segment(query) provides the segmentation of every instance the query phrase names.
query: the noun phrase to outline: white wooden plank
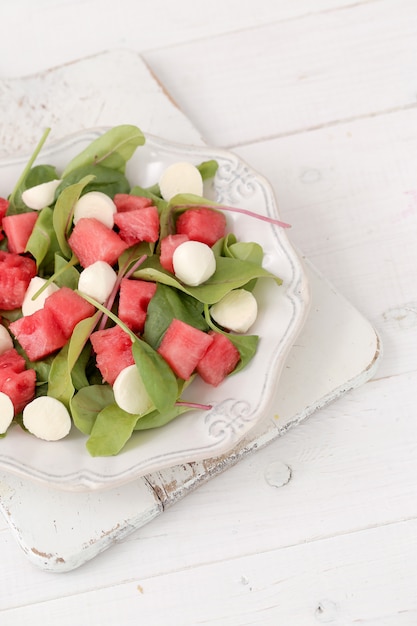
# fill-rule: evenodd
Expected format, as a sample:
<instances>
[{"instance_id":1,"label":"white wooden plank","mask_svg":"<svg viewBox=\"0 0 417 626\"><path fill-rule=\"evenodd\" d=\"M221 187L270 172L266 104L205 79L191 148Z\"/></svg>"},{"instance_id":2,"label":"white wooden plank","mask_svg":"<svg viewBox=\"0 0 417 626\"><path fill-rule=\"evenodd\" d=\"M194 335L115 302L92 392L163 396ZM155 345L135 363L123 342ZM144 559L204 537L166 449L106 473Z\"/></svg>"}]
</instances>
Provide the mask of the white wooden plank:
<instances>
[{"instance_id":1,"label":"white wooden plank","mask_svg":"<svg viewBox=\"0 0 417 626\"><path fill-rule=\"evenodd\" d=\"M305 133L299 143L285 140L270 142L243 148L250 159L262 159L273 176L283 211L291 210L292 236L300 237L323 270L383 331L386 353L380 375L397 377L370 383L319 415L266 450L205 486L127 541L76 572L60 577L32 569L8 532L0 530L0 594L0 624L74 624L111 624L164 623L269 624L308 625L328 622L345 626L354 622L375 626L411 626L416 623L416 530L415 520L346 535L337 534L415 516L415 327L415 253L410 241L416 227L414 198L415 172L415 120L405 114L341 127L339 136L332 125L340 103L340 85L335 67L341 56L326 59L325 71L330 78L322 113L328 132ZM219 81L209 57L199 56L190 66L200 68L208 59L207 83L218 92L214 98L205 84L198 112L209 140L232 128L234 145L240 141L242 125L246 136L257 142L275 126L270 109L288 110L279 100L299 92L280 83L270 84L272 63L264 70L262 82L254 80L253 62L241 54L245 36L229 37L230 47L218 40L192 50L211 53L221 43L216 59ZM393 98L415 90L415 71L406 58L409 44L407 21L412 27L411 2L373 3L387 8L384 32L380 23L362 25L376 45L357 78L348 76L350 87L362 88L367 74L371 89L386 63L386 91ZM76 52L62 34L62 28L42 39L52 44L34 47L29 55L25 44L12 60L9 51L15 49L17 31L27 45L31 19L26 24L17 19L4 30L0 68L5 73L19 67L56 62L97 48L80 33ZM272 101L271 107L247 94L244 70L238 70L236 83L226 81L238 64L228 58L233 43L237 58L248 61L248 76ZM279 489L264 489L265 473L274 461L292 468L291 482ZM77 10L93 4L68 2L69 11L55 12L46 22L54 26L57 14L70 30L90 15ZM309 76L303 98L312 93L314 107L320 100L319 77ZM190 107L197 97L186 80L174 86ZM288 533L300 541L324 537L323 541L278 548L272 543L289 539ZM96 34L101 50L122 35ZM298 104L294 117L304 120L308 99ZM380 100L370 96L368 112L381 112ZM166 41L155 46L168 45L166 22L157 34ZM356 106L361 96L341 90ZM287 57L291 69L301 57L296 54ZM341 133L355 129L354 144ZM127 30L145 42L136 25ZM310 17L305 21L321 25L329 23ZM349 63L341 65L344 77L352 67ZM261 117L265 112L271 117L268 126ZM351 22L347 20L347 32L353 35ZM171 51L167 48L164 63L168 63ZM398 24L404 19L404 37ZM18 2L12 4L20 10L25 6ZM306 33L309 46L314 35ZM44 0L43 7L55 8ZM317 168L323 178L317 182Z\"/></svg>"},{"instance_id":2,"label":"white wooden plank","mask_svg":"<svg viewBox=\"0 0 417 626\"><path fill-rule=\"evenodd\" d=\"M67 89L74 89L74 81L78 89L79 96L77 100L81 100L86 101L91 95L88 89L88 85L80 80L73 80L78 77L75 65L58 70L53 71L43 78L41 83L45 98L56 104L53 92L52 85L57 82L63 82L67 85ZM46 543L44 535L41 542L35 541L29 531L28 536L31 543L27 544L27 539L25 548L32 557L34 553L51 562L59 555L59 562L70 553L66 550L66 546L61 549L51 540ZM101 55L83 63L82 75L88 76L95 72L99 75L104 75L105 57L111 55ZM129 56L127 53L119 53L110 57L108 65L111 60L111 67L115 67L119 63L127 58L133 64L129 72L140 73L142 79L148 78L138 66L138 61L134 54ZM35 79L28 79L19 81L18 85L22 92L29 91L33 91L32 98L36 99L36 94L40 92L39 83L39 78ZM15 504L14 511L19 527L23 527L23 518L26 513L23 506L19 512L19 506ZM27 127L23 128L19 128L15 135L16 140L21 142ZM290 417L295 414L287 411L287 413L287 415L280 405L279 410L282 419L286 417ZM107 529L115 523L112 516L111 521L103 519L103 523ZM66 99L66 93L59 93L56 97L60 99L64 106ZM97 541L97 533L91 534L91 543ZM85 555L90 554L93 550L93 545L90 545L88 550L84 550ZM107 68L109 74L106 78L110 86L111 81L110 72L110 67ZM8 138L12 138L13 132L4 130ZM328 377L333 381L335 372L331 372ZM347 380L350 376L346 376L342 380L338 380L338 384ZM81 532L80 541L85 541L85 536ZM311 395L311 402L316 402L317 398ZM38 533L36 524L34 524L34 535ZM108 532L103 527L102 532L107 536ZM121 523L123 523L125 513L121 515ZM55 524L61 527L61 519ZM20 496L25 500L22 489ZM373 357L373 351L369 356L369 360ZM346 371L348 371L349 363L346 363ZM49 528L50 521L48 519L47 528ZM116 532L110 534L116 537ZM176 126L175 131L180 132ZM3 105L5 108L5 103L3 100ZM69 548L73 549L72 544ZM154 90L150 90L152 94ZM78 526L75 522L74 526ZM367 365L369 361L364 364ZM294 369L294 362L292 366ZM323 372L323 379L325 375Z\"/></svg>"},{"instance_id":3,"label":"white wooden plank","mask_svg":"<svg viewBox=\"0 0 417 626\"><path fill-rule=\"evenodd\" d=\"M30 560L43 569L60 572L74 569L148 523L166 507L175 503L195 489L283 434L320 408L369 379L373 373L378 349L377 338L370 324L313 272L309 271L313 299L311 312L305 326L287 360L270 412L254 432L225 456L196 463L177 466L148 475L144 479L102 492L73 494L34 484L14 476L0 473L0 505L19 543ZM267 482L289 480L292 470L285 464L278 461L278 467L270 463ZM44 505L29 525L28 518L32 510L40 500ZM341 325L350 327L349 332L341 331ZM334 347L337 343L339 352L334 359ZM328 315L333 312L335 319Z\"/></svg>"},{"instance_id":4,"label":"white wooden plank","mask_svg":"<svg viewBox=\"0 0 417 626\"><path fill-rule=\"evenodd\" d=\"M176 3L168 0L140 3L129 0L119 0L116 8L113 0L85 0L69 2L65 0L37 0L36 4L31 0L16 0L0 3L0 23L5 25L0 43L0 77L24 76L95 54L99 51L118 48L125 48L140 52L183 42L246 29L278 21L295 19L306 14L334 10L352 4L352 0L277 0L262 0L262 10L251 0L214 0L205 4L203 10L196 10L195 0L182 0ZM16 48L17 39L25 51L22 55ZM365 3L374 0L361 0Z\"/></svg>"},{"instance_id":5,"label":"white wooden plank","mask_svg":"<svg viewBox=\"0 0 417 626\"><path fill-rule=\"evenodd\" d=\"M192 558L196 563L207 550L206 541L210 542L210 559L235 558L241 553L264 552L270 547L284 547L337 534L416 517L417 507L414 496L417 465L415 437L414 403L412 397L399 417L393 413L399 397L407 397L407 389L415 384L416 377L398 384L402 377L370 383L351 393L339 402L317 414L266 449L247 459L187 498L187 528L180 523L185 521L182 502L164 513L170 522L168 535L165 539L149 525L128 542L142 541L156 533L157 541L164 541L164 550L183 544L187 536L193 544L190 554L181 555L183 567L190 567ZM276 463L289 468L291 479L280 488L273 488L266 479L267 471ZM375 395L384 397L387 405L385 413L374 409ZM195 545L189 534L201 536ZM204 509L207 519L201 519L198 512ZM226 513L219 517L215 511Z\"/></svg>"},{"instance_id":6,"label":"white wooden plank","mask_svg":"<svg viewBox=\"0 0 417 626\"><path fill-rule=\"evenodd\" d=\"M282 218L292 224L291 239L335 286L343 294L371 321L381 334L384 346L384 357L377 376L382 376L415 370L417 342L417 300L414 286L417 263L415 240L417 213L417 110L408 110L298 135L236 148L236 152L271 181L279 204Z\"/></svg>"},{"instance_id":7,"label":"white wooden plank","mask_svg":"<svg viewBox=\"0 0 417 626\"><path fill-rule=\"evenodd\" d=\"M182 137L184 143L198 145L202 143L201 136L184 115L166 96L162 86L157 83L138 54L123 49L112 53L103 53L32 77L4 80L0 82L0 157L5 157L30 154L38 142L45 128L51 128L48 144L76 132L98 126L114 126L118 124L135 123L145 132L158 133L172 142Z\"/></svg>"},{"instance_id":8,"label":"white wooden plank","mask_svg":"<svg viewBox=\"0 0 417 626\"><path fill-rule=\"evenodd\" d=\"M63 576L42 572L25 563L25 558L9 534L0 532L0 551L2 555L0 609L5 610L26 603L46 602L64 595L72 595L114 585L127 576L131 579L151 578L225 560L231 560L341 535L417 517L417 504L415 496L415 477L417 473L415 403L410 389L415 389L417 378L417 374L411 377L400 376L370 383L352 392L337 403L318 413L276 442L205 485L120 544L78 569ZM282 469L290 468L290 480L278 488L268 483L267 476L277 463ZM376 401L383 398L384 410ZM397 411L400 398L402 409Z\"/></svg>"},{"instance_id":9,"label":"white wooden plank","mask_svg":"<svg viewBox=\"0 0 417 626\"><path fill-rule=\"evenodd\" d=\"M269 550L263 553L210 563L202 566L151 577L145 575L131 576L112 588L94 589L75 596L67 589L65 596L47 603L39 601L29 606L0 611L1 626L24 626L35 623L71 625L76 615L77 623L101 626L128 625L144 620L148 626L168 623L172 626L194 626L198 624L221 624L226 626L273 625L278 624L312 626L322 623L344 625L358 623L368 626L411 626L417 619L416 583L417 543L417 521L415 520L297 546L289 550Z\"/></svg>"},{"instance_id":10,"label":"white wooden plank","mask_svg":"<svg viewBox=\"0 0 417 626\"><path fill-rule=\"evenodd\" d=\"M298 20L274 23L225 37L212 38L147 52L144 57L182 109L202 132L207 142L227 147L278 135L283 135L383 111L415 105L416 82L415 61L417 54L417 14L414 0L382 0L378 2L351 5L345 9L310 15Z\"/></svg>"},{"instance_id":11,"label":"white wooden plank","mask_svg":"<svg viewBox=\"0 0 417 626\"><path fill-rule=\"evenodd\" d=\"M15 476L0 473L0 495L1 509L9 523L14 536L30 561L39 567L59 572L74 569L126 537L130 533L151 521L162 512L163 506L155 492L146 480L131 481L120 489L102 492L90 492L81 496L77 493L65 492L38 485L29 480L25 481ZM38 510L36 516L31 515L40 500L43 504L42 510Z\"/></svg>"}]
</instances>

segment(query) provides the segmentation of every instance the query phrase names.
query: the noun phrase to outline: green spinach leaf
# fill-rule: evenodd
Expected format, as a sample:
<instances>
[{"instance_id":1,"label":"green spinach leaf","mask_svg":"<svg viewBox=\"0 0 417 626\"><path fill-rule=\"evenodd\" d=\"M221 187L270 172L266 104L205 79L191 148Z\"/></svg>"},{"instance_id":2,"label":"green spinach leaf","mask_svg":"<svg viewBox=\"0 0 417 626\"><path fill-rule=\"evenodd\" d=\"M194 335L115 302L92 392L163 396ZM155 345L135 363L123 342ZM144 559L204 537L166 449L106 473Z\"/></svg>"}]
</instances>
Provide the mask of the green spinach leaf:
<instances>
[{"instance_id":1,"label":"green spinach leaf","mask_svg":"<svg viewBox=\"0 0 417 626\"><path fill-rule=\"evenodd\" d=\"M70 408L75 426L84 434L89 435L92 429L98 414L107 406L114 403L114 396L113 391L110 385L101 385L97 384L82 388L74 395L70 401Z\"/></svg>"},{"instance_id":2,"label":"green spinach leaf","mask_svg":"<svg viewBox=\"0 0 417 626\"><path fill-rule=\"evenodd\" d=\"M214 251L215 256L234 256L229 253L229 247L233 244L237 242L237 239L234 233L227 233L226 236L218 240L212 247L213 253Z\"/></svg>"},{"instance_id":3,"label":"green spinach leaf","mask_svg":"<svg viewBox=\"0 0 417 626\"><path fill-rule=\"evenodd\" d=\"M75 184L86 177L92 177L83 190L83 194L93 191L99 191L113 198L116 193L128 193L130 188L130 184L124 174L116 170L100 165L87 165L72 171L63 179L56 192L60 195L67 187Z\"/></svg>"},{"instance_id":4,"label":"green spinach leaf","mask_svg":"<svg viewBox=\"0 0 417 626\"><path fill-rule=\"evenodd\" d=\"M64 257L69 258L71 257L72 252L67 240L69 234L72 227L72 222L75 205L85 187L93 180L93 176L86 176L78 182L70 185L61 191L55 206L53 214L53 225L58 243Z\"/></svg>"},{"instance_id":5,"label":"green spinach leaf","mask_svg":"<svg viewBox=\"0 0 417 626\"><path fill-rule=\"evenodd\" d=\"M177 404L164 412L154 411L138 419L134 429L136 431L141 430L145 430L162 427L180 415L193 409L192 407L183 405L177 405Z\"/></svg>"},{"instance_id":6,"label":"green spinach leaf","mask_svg":"<svg viewBox=\"0 0 417 626\"><path fill-rule=\"evenodd\" d=\"M80 168L98 165L124 173L126 164L138 147L145 143L145 138L140 129L132 125L120 125L112 128L96 139L88 146L68 164L63 173L63 177L66 177L75 170Z\"/></svg>"},{"instance_id":7,"label":"green spinach leaf","mask_svg":"<svg viewBox=\"0 0 417 626\"><path fill-rule=\"evenodd\" d=\"M173 319L176 318L204 331L208 329L207 323L203 315L204 309L203 304L187 294L180 294L178 290L158 282L157 289L148 306L144 332L144 340L154 348L157 349L164 334Z\"/></svg>"},{"instance_id":8,"label":"green spinach leaf","mask_svg":"<svg viewBox=\"0 0 417 626\"><path fill-rule=\"evenodd\" d=\"M121 410L116 403L105 406L98 414L92 428L90 436L86 443L86 446L91 456L112 456L119 453L131 437L139 416Z\"/></svg>"},{"instance_id":9,"label":"green spinach leaf","mask_svg":"<svg viewBox=\"0 0 417 626\"><path fill-rule=\"evenodd\" d=\"M25 182L29 173L41 150L50 132L50 128L47 128L44 132L42 136L30 158L17 181L13 190L9 197L9 206L7 212L8 215L12 215L16 213L27 211L27 207L23 203L20 196L25 188Z\"/></svg>"},{"instance_id":10,"label":"green spinach leaf","mask_svg":"<svg viewBox=\"0 0 417 626\"><path fill-rule=\"evenodd\" d=\"M38 268L48 273L53 273L49 270L53 269L55 253L59 251L59 245L53 224L53 209L49 207L45 207L40 212L26 246L26 252L31 253L35 260Z\"/></svg>"},{"instance_id":11,"label":"green spinach leaf","mask_svg":"<svg viewBox=\"0 0 417 626\"><path fill-rule=\"evenodd\" d=\"M89 381L86 373L87 367L89 363L91 355L91 346L87 343L83 348L71 371L71 376L74 388L77 390L89 386Z\"/></svg>"},{"instance_id":12,"label":"green spinach leaf","mask_svg":"<svg viewBox=\"0 0 417 626\"><path fill-rule=\"evenodd\" d=\"M208 180L212 178L216 175L218 168L218 162L212 158L211 160L205 161L196 166L198 170L199 170L203 180L204 181Z\"/></svg>"},{"instance_id":13,"label":"green spinach leaf","mask_svg":"<svg viewBox=\"0 0 417 626\"><path fill-rule=\"evenodd\" d=\"M164 270L160 264L156 255L148 258L138 270L132 275L135 277L162 283L174 287L187 294L206 304L213 304L217 302L231 290L242 287L255 278L271 278L279 285L283 283L281 279L262 267L250 262L233 258L219 257L216 258L216 271L206 282L201 285L194 287L186 286L178 280L170 273Z\"/></svg>"},{"instance_id":14,"label":"green spinach leaf","mask_svg":"<svg viewBox=\"0 0 417 626\"><path fill-rule=\"evenodd\" d=\"M75 388L72 378L72 372L91 333L95 327L100 316L99 311L93 316L80 321L76 326L72 334L70 339L54 358L50 369L48 383L48 395L54 397L62 402L68 407L75 392Z\"/></svg>"},{"instance_id":15,"label":"green spinach leaf","mask_svg":"<svg viewBox=\"0 0 417 626\"><path fill-rule=\"evenodd\" d=\"M55 398L63 403L68 408L71 399L75 391L75 389L72 382L70 370L68 366L68 357L69 343L67 343L58 353L53 360L49 373L48 386L48 391L47 395Z\"/></svg>"},{"instance_id":16,"label":"green spinach leaf","mask_svg":"<svg viewBox=\"0 0 417 626\"><path fill-rule=\"evenodd\" d=\"M178 385L176 377L171 369L164 359L148 344L145 341L139 340L132 344L132 351L135 362L147 392L157 410L163 412L171 408L175 403L178 397Z\"/></svg>"},{"instance_id":17,"label":"green spinach leaf","mask_svg":"<svg viewBox=\"0 0 417 626\"><path fill-rule=\"evenodd\" d=\"M60 287L66 286L74 290L78 289L78 285L80 273L75 266L78 261L74 255L69 262L59 254L55 254L55 264L54 268L53 281Z\"/></svg>"}]
</instances>

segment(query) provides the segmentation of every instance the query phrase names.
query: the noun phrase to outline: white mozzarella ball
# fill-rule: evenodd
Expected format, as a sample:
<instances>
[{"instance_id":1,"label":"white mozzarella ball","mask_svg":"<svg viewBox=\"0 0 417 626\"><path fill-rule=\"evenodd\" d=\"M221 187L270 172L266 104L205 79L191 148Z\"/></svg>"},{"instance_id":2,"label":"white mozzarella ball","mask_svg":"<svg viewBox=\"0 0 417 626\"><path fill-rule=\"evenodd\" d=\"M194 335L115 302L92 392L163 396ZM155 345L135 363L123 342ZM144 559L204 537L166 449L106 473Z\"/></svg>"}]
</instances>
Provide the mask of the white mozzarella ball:
<instances>
[{"instance_id":1,"label":"white mozzarella ball","mask_svg":"<svg viewBox=\"0 0 417 626\"><path fill-rule=\"evenodd\" d=\"M12 402L10 398L6 393L0 392L0 434L5 434L13 419L14 415L14 407Z\"/></svg>"},{"instance_id":2,"label":"white mozzarella ball","mask_svg":"<svg viewBox=\"0 0 417 626\"><path fill-rule=\"evenodd\" d=\"M58 179L39 184L22 192L22 200L29 208L39 211L44 208L51 205L54 202L55 192L62 180Z\"/></svg>"},{"instance_id":3,"label":"white mozzarella ball","mask_svg":"<svg viewBox=\"0 0 417 626\"><path fill-rule=\"evenodd\" d=\"M56 441L61 439L69 434L71 427L71 417L65 405L55 398L48 396L40 396L29 402L23 410L23 424L28 431L39 438L48 441Z\"/></svg>"},{"instance_id":4,"label":"white mozzarella ball","mask_svg":"<svg viewBox=\"0 0 417 626\"><path fill-rule=\"evenodd\" d=\"M180 193L187 193L194 194L199 196L203 196L203 180L200 172L194 165L188 162L177 162L167 167L161 176L159 182L160 191L163 198L168 202L171 198Z\"/></svg>"},{"instance_id":5,"label":"white mozzarella ball","mask_svg":"<svg viewBox=\"0 0 417 626\"><path fill-rule=\"evenodd\" d=\"M0 354L2 354L13 347L14 346L12 338L7 329L2 325L0 325Z\"/></svg>"},{"instance_id":6,"label":"white mozzarella ball","mask_svg":"<svg viewBox=\"0 0 417 626\"><path fill-rule=\"evenodd\" d=\"M108 299L115 285L117 279L117 275L113 268L109 264L104 261L96 261L83 270L80 274L78 285L78 290L93 298L102 305Z\"/></svg>"},{"instance_id":7,"label":"white mozzarella ball","mask_svg":"<svg viewBox=\"0 0 417 626\"><path fill-rule=\"evenodd\" d=\"M35 275L31 280L25 294L22 305L22 313L24 317L30 315L44 307L44 303L47 297L58 290L60 288L52 282L34 299L31 298L44 286L47 280Z\"/></svg>"},{"instance_id":8,"label":"white mozzarella ball","mask_svg":"<svg viewBox=\"0 0 417 626\"><path fill-rule=\"evenodd\" d=\"M109 228L113 228L114 224L114 215L117 211L116 205L111 198L102 192L96 191L91 191L81 196L74 206L74 211L73 221L75 225L81 218L94 218L101 222Z\"/></svg>"},{"instance_id":9,"label":"white mozzarella ball","mask_svg":"<svg viewBox=\"0 0 417 626\"><path fill-rule=\"evenodd\" d=\"M178 246L175 250L173 256L173 264L174 272L177 278L187 285L192 286L197 286L203 283L213 275L216 269L216 263L215 256L211 248L206 244L196 241L186 241Z\"/></svg>"},{"instance_id":10,"label":"white mozzarella ball","mask_svg":"<svg viewBox=\"0 0 417 626\"><path fill-rule=\"evenodd\" d=\"M134 364L123 369L119 374L113 384L113 389L115 401L120 408L129 413L136 415L140 415L148 411L154 405L147 392L139 372L137 366Z\"/></svg>"},{"instance_id":11,"label":"white mozzarella ball","mask_svg":"<svg viewBox=\"0 0 417 626\"><path fill-rule=\"evenodd\" d=\"M244 289L235 289L226 294L220 301L211 306L210 310L210 314L217 324L231 331L238 333L244 333L248 331L257 318L258 308L256 299L252 293Z\"/></svg>"}]
</instances>

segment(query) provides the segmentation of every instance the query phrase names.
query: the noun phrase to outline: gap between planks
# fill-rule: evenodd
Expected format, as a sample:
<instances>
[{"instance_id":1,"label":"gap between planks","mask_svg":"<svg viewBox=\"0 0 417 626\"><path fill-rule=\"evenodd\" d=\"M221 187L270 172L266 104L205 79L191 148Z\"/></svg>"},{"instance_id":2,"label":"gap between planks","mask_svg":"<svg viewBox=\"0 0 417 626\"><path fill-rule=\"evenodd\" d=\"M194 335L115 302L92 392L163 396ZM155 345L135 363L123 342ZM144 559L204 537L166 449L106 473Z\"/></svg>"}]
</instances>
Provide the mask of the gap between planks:
<instances>
[{"instance_id":1,"label":"gap between planks","mask_svg":"<svg viewBox=\"0 0 417 626\"><path fill-rule=\"evenodd\" d=\"M188 39L178 43L172 43L166 46L158 46L154 48L147 48L139 51L145 58L148 53L158 52L191 44L216 38L228 37L232 35L258 30L278 24L283 24L311 18L310 17L337 13L342 11L351 10L362 6L381 3L382 0L358 0L358 1L335 7L328 7L320 9L316 11L312 10L295 15L287 16L263 23L260 23L255 26L250 25L240 28L219 32L215 34L208 34L201 37Z\"/></svg>"},{"instance_id":2,"label":"gap between planks","mask_svg":"<svg viewBox=\"0 0 417 626\"><path fill-rule=\"evenodd\" d=\"M268 554L281 552L285 550L297 548L303 548L316 543L330 541L337 538L357 535L371 531L410 523L417 522L417 518L415 516L394 522L389 522L378 524L347 532L342 532L309 540L267 550L244 553L224 559L206 560L206 561L184 566L176 569L168 568L164 571L156 574L147 574L144 579L140 579L142 584L146 581L155 580L161 577L169 576L174 574L192 571L198 568L205 567L209 567L219 564L238 562L239 560ZM36 602L32 601L24 604L14 605L0 610L0 614L35 606L47 605L55 600L60 600L84 596L86 597L92 593L124 587L125 585L138 582L138 576L134 576L130 578L125 578L119 582L102 585L82 591L78 590L73 593L62 594L57 598L49 598ZM97 558L101 558L99 554Z\"/></svg>"},{"instance_id":3,"label":"gap between planks","mask_svg":"<svg viewBox=\"0 0 417 626\"><path fill-rule=\"evenodd\" d=\"M332 120L326 122L297 129L290 131L257 138L256 140L240 142L225 145L224 149L233 150L237 148L254 146L262 143L286 138L303 134L327 129L361 121L395 114L411 110L417 110L417 102L364 114L343 118Z\"/></svg>"}]
</instances>

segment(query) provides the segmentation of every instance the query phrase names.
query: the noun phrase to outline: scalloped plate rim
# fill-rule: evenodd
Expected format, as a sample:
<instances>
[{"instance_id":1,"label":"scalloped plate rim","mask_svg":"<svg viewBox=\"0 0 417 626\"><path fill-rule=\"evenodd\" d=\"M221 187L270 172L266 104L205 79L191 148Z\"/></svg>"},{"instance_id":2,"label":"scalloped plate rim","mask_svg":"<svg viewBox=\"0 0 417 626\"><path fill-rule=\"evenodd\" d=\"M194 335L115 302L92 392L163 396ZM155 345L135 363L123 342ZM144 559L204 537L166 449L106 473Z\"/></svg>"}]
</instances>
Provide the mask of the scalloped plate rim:
<instances>
[{"instance_id":1,"label":"scalloped plate rim","mask_svg":"<svg viewBox=\"0 0 417 626\"><path fill-rule=\"evenodd\" d=\"M0 442L0 469L60 489L72 491L83 491L112 488L164 468L182 463L202 460L227 454L256 426L267 416L273 396L273 389L276 384L288 353L305 322L308 313L310 301L309 287L302 261L292 245L285 230L268 225L271 239L276 241L292 267L292 278L285 292L287 301L293 308L293 316L287 324L283 339L277 345L278 352L269 356L272 372L267 372L266 379L269 384L259 395L255 418L245 425L244 405L239 407L243 413L228 420L236 431L228 441L209 441L208 437L201 443L164 453L159 453L137 460L132 464L123 466L122 453L114 457L101 457L95 460L98 470L87 465L95 463L84 448L83 453L86 460L84 466L65 472L47 470L36 459L29 462L15 458L1 450L2 443L9 440L26 441L30 437L31 445L47 451L47 446L56 446L55 451L62 449L68 440L53 443L40 441L29 435L16 426ZM217 159L223 168L225 163L232 162L247 174L253 187L258 187L262 192L265 202L265 208L274 218L279 219L279 212L272 188L267 179L257 172L242 159L231 151L204 146L189 145L170 141L149 133L145 133L146 145L138 148L128 165L128 172L136 158L140 159L143 149L169 154L177 160L180 155L196 163L206 158ZM36 163L44 162L49 155L63 155L79 143L88 143L111 127L105 126L81 130L52 142L41 151ZM0 169L24 165L28 156L0 159ZM187 418L183 416L161 429L152 433L156 436L161 432L167 433ZM239 398L225 398L234 405L243 405ZM84 437L79 432L70 437L77 442ZM243 218L235 217L236 223L240 224ZM203 417L206 422L211 412ZM111 460L115 469L111 469Z\"/></svg>"}]
</instances>

